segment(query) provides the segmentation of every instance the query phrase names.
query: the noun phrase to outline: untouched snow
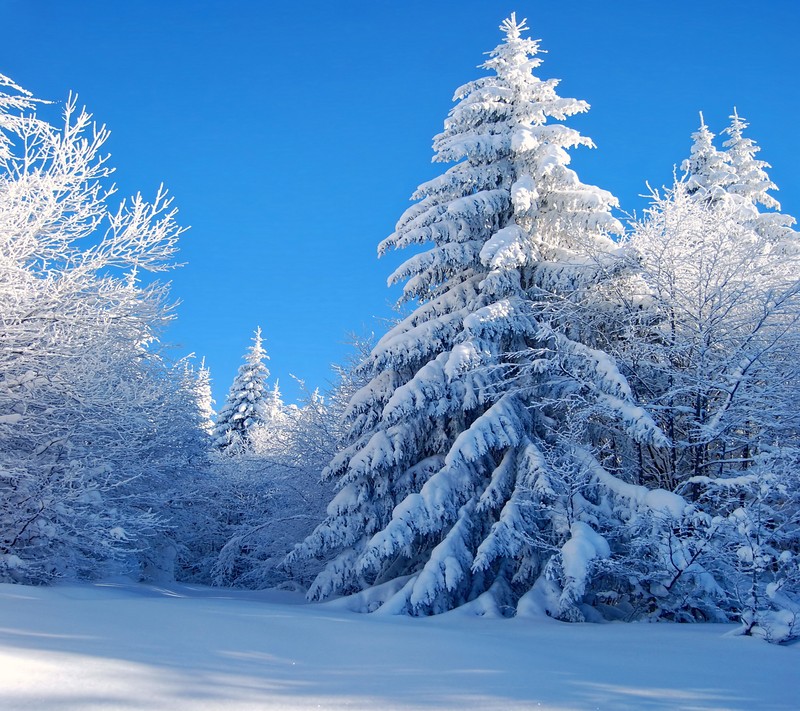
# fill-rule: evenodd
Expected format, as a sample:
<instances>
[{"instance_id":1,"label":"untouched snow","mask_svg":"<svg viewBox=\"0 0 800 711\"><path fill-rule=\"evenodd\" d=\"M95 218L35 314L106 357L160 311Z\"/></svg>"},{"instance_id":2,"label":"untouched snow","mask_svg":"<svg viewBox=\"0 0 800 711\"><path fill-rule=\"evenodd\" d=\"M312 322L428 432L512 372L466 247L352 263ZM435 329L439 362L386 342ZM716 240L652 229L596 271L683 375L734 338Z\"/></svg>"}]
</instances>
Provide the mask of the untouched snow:
<instances>
[{"instance_id":1,"label":"untouched snow","mask_svg":"<svg viewBox=\"0 0 800 711\"><path fill-rule=\"evenodd\" d=\"M48 588L0 585L0 707L4 710L143 709L195 710L284 709L641 709L796 709L800 698L800 646L775 647L758 640L727 635L732 625L564 624L548 620L476 618L454 613L433 618L379 617L348 613L338 605L302 605L302 598L288 593L231 591L179 585L160 587L120 583L65 585Z\"/></svg>"}]
</instances>

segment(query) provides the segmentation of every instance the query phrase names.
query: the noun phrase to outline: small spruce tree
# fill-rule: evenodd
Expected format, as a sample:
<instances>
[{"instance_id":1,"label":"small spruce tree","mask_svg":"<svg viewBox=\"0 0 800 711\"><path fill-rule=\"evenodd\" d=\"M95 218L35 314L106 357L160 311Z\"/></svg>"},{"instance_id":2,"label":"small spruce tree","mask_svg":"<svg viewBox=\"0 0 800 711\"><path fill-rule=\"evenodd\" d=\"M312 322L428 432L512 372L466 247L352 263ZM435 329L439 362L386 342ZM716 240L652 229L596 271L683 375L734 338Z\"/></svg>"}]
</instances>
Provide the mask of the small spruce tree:
<instances>
[{"instance_id":1,"label":"small spruce tree","mask_svg":"<svg viewBox=\"0 0 800 711\"><path fill-rule=\"evenodd\" d=\"M733 178L732 170L729 164L729 158L725 152L717 150L713 142L715 137L706 124L701 111L699 128L692 136L693 141L690 151L690 156L683 163L681 167L687 177L686 185L689 193L711 200L718 196L729 184Z\"/></svg>"},{"instance_id":2,"label":"small spruce tree","mask_svg":"<svg viewBox=\"0 0 800 711\"><path fill-rule=\"evenodd\" d=\"M248 350L230 389L225 403L218 415L212 436L215 446L223 450L233 446L248 446L251 429L265 420L267 404L271 397L271 391L267 388L266 380L269 376L269 371L264 363L268 357L262 342L260 326L255 333L253 344Z\"/></svg>"}]
</instances>

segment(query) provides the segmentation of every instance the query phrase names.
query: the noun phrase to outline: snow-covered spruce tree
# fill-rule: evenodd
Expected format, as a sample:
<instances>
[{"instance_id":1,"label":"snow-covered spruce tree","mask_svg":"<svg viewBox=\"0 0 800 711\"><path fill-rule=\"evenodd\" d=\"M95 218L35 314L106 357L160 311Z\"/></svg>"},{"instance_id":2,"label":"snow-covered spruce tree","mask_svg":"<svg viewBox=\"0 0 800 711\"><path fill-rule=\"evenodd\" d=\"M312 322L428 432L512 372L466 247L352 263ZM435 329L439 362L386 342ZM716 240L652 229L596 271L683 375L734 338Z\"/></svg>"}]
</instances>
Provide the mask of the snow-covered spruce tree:
<instances>
[{"instance_id":1,"label":"snow-covered spruce tree","mask_svg":"<svg viewBox=\"0 0 800 711\"><path fill-rule=\"evenodd\" d=\"M756 154L761 150L753 140L744 136L744 131L748 128L748 124L734 108L734 112L730 117L731 123L723 132L729 137L723 144L732 175L726 186L728 194L737 197L744 209L741 219L743 223L774 244L790 249L797 249L798 234L791 228L795 223L795 218L780 213L781 205L768 191L778 189L765 170L771 167L767 162L757 159ZM768 209L767 213L760 210L759 205Z\"/></svg>"},{"instance_id":2,"label":"snow-covered spruce tree","mask_svg":"<svg viewBox=\"0 0 800 711\"><path fill-rule=\"evenodd\" d=\"M268 357L262 343L260 326L256 331L253 340L253 344L248 350L231 386L225 403L218 414L212 436L216 447L222 449L248 447L250 429L266 419L266 406L270 396L265 380L269 377L269 371L264 362Z\"/></svg>"},{"instance_id":3,"label":"snow-covered spruce tree","mask_svg":"<svg viewBox=\"0 0 800 711\"><path fill-rule=\"evenodd\" d=\"M172 494L191 488L186 479L202 446L197 419L183 383L183 368L172 364L157 348L157 336L171 317L166 286L138 281L144 271L163 271L172 265L180 229L163 189L152 204L137 196L113 209L107 159L101 153L108 131L92 125L91 117L71 100L64 107L63 123L57 128L36 114L36 103L10 81L0 76L0 127L6 134L0 146L0 532L0 579L43 583L56 577L91 577L117 571L153 573L170 559Z\"/></svg>"},{"instance_id":4,"label":"snow-covered spruce tree","mask_svg":"<svg viewBox=\"0 0 800 711\"><path fill-rule=\"evenodd\" d=\"M691 171L663 195L654 194L652 206L634 229L628 244L637 252L647 290L645 316L637 315L646 327L619 357L627 366L635 392L651 411L672 442L669 447L652 446L639 448L640 478L676 489L690 504L683 527L674 529L672 545L682 552L664 569L651 565L643 595L651 594L650 614L687 618L742 615L746 630L778 640L797 633L798 591L797 554L800 549L796 466L799 428L800 367L796 357L800 344L800 289L797 235L790 229L793 219L774 212L759 214L754 202L779 207L765 191L771 186L762 162L752 163L753 144L741 138L741 119L733 118L740 157L724 155L728 175L709 190L702 164L685 164Z\"/></svg>"},{"instance_id":5,"label":"snow-covered spruce tree","mask_svg":"<svg viewBox=\"0 0 800 711\"><path fill-rule=\"evenodd\" d=\"M214 410L214 406L215 402L212 395L210 370L202 359L199 367L195 372L192 368L186 373L193 377L192 387L199 417L201 422L201 429L210 436L214 433L214 419L216 414Z\"/></svg>"},{"instance_id":6,"label":"snow-covered spruce tree","mask_svg":"<svg viewBox=\"0 0 800 711\"><path fill-rule=\"evenodd\" d=\"M614 476L596 459L588 430L595 422L645 441L664 440L648 416L631 401L629 387L601 346L613 337L611 310L601 299L603 282L625 267L609 234L622 232L610 211L616 200L608 192L581 182L569 165L568 148L593 143L562 123L549 123L589 109L586 102L558 97L556 80L541 80L531 73L540 65L538 41L521 37L526 27L512 16L500 26L506 37L482 66L491 73L456 90L456 104L434 142L437 161L456 163L441 176L422 185L413 196L418 202L401 217L395 232L380 245L379 253L420 243L428 248L408 260L390 278L390 282L406 281L403 300L417 308L380 340L363 366L372 378L351 400L346 416L349 431L346 446L327 467L327 476L337 480L338 493L328 506L328 517L289 557L334 556L309 590L310 599L365 591L352 599L356 609L430 615L472 602L477 609L508 613L524 593L541 600L548 613L575 620L591 579L610 553L608 541L596 532L599 516L614 517L612 499L623 507L672 504ZM574 425L577 441L558 436Z\"/></svg>"},{"instance_id":7,"label":"snow-covered spruce tree","mask_svg":"<svg viewBox=\"0 0 800 711\"><path fill-rule=\"evenodd\" d=\"M706 124L701 111L699 128L692 136L693 141L690 151L690 157L683 162L681 168L687 177L687 189L691 194L700 193L699 197L711 200L728 186L733 178L728 155L723 151L719 151L713 143L715 137Z\"/></svg>"}]
</instances>

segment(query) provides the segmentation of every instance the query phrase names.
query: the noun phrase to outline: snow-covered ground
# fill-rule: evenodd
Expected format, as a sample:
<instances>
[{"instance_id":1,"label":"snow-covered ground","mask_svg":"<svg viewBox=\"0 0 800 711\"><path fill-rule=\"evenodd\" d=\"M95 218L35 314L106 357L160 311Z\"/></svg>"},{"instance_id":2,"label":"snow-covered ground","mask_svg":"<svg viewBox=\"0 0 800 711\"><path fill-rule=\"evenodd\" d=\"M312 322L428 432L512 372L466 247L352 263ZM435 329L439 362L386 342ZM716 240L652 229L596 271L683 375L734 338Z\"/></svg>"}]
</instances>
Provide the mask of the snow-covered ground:
<instances>
[{"instance_id":1,"label":"snow-covered ground","mask_svg":"<svg viewBox=\"0 0 800 711\"><path fill-rule=\"evenodd\" d=\"M627 708L744 709L800 709L800 645L779 648L757 640L726 635L732 627L713 625L624 624L574 625L518 618L510 620L469 617L452 613L434 618L380 617L350 613L335 605L307 605L291 593L251 593L175 585L164 587L113 583L39 588L0 584L0 710L145 709L362 709L612 709Z\"/></svg>"}]
</instances>

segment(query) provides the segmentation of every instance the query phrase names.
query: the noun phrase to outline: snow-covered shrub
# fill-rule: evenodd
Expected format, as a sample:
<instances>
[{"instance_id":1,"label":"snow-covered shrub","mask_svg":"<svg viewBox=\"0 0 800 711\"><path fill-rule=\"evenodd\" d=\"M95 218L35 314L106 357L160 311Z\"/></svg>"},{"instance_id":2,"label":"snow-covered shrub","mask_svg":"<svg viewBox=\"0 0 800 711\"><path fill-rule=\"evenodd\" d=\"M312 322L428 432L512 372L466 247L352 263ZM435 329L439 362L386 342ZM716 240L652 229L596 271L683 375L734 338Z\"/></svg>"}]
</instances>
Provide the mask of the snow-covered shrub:
<instances>
[{"instance_id":1,"label":"snow-covered shrub","mask_svg":"<svg viewBox=\"0 0 800 711\"><path fill-rule=\"evenodd\" d=\"M331 485L321 480L321 471L340 447L342 409L362 380L353 361L334 367L336 381L326 399L318 391L308 392L301 382L304 397L299 405L285 405L276 384L269 389L263 372L257 387L251 383L250 392L260 392L257 413L243 436L233 437L226 447L211 452L199 519L206 522L202 528L194 528L182 556L182 577L201 582L242 587L308 586L320 569L322 561L306 560L285 564L284 559L298 540L302 540L324 517L325 504L331 494ZM354 352L362 352L368 340L353 338Z\"/></svg>"}]
</instances>

